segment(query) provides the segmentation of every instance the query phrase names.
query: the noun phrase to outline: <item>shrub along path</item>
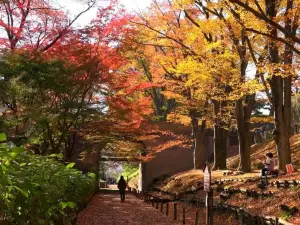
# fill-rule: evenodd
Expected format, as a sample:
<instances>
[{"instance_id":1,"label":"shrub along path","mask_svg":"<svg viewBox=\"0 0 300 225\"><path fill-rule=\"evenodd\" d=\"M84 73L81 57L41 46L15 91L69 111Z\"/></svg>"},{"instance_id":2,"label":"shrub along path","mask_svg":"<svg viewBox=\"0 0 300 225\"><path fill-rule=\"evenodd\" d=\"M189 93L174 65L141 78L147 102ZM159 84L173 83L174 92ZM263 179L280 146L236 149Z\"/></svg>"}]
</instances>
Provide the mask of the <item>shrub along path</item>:
<instances>
[{"instance_id":1,"label":"shrub along path","mask_svg":"<svg viewBox=\"0 0 300 225\"><path fill-rule=\"evenodd\" d=\"M179 225L180 223L174 222L171 218L166 216L159 211L134 196L127 194L125 203L120 203L119 193L115 191L107 191L105 192L101 192L98 194L91 200L86 209L81 212L78 216L76 225L159 225Z\"/></svg>"}]
</instances>

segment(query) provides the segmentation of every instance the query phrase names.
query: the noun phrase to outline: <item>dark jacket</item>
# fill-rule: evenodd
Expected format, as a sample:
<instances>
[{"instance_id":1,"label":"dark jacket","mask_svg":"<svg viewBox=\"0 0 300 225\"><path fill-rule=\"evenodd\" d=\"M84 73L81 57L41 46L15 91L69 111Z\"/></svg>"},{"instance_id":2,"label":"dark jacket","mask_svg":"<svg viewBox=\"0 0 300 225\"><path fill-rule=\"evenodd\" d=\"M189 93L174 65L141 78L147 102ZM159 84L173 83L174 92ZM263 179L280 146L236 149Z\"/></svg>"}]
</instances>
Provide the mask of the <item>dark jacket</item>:
<instances>
[{"instance_id":1,"label":"dark jacket","mask_svg":"<svg viewBox=\"0 0 300 225\"><path fill-rule=\"evenodd\" d=\"M127 186L126 181L124 179L120 179L118 183L118 189L121 191L125 191L125 190Z\"/></svg>"}]
</instances>

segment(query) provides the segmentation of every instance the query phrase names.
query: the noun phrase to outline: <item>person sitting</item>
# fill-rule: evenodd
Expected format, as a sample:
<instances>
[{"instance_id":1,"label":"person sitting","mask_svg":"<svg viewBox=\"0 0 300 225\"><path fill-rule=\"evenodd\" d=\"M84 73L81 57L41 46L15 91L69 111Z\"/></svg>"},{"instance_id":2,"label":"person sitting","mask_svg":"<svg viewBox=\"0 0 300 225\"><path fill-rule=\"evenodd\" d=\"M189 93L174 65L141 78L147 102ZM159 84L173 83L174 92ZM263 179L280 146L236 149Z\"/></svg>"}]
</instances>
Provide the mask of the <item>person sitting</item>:
<instances>
[{"instance_id":1,"label":"person sitting","mask_svg":"<svg viewBox=\"0 0 300 225\"><path fill-rule=\"evenodd\" d=\"M264 167L261 171L261 175L264 176L266 175L266 172L271 173L274 171L275 165L275 159L273 157L273 153L269 152L270 153L266 153L266 160L264 162Z\"/></svg>"}]
</instances>

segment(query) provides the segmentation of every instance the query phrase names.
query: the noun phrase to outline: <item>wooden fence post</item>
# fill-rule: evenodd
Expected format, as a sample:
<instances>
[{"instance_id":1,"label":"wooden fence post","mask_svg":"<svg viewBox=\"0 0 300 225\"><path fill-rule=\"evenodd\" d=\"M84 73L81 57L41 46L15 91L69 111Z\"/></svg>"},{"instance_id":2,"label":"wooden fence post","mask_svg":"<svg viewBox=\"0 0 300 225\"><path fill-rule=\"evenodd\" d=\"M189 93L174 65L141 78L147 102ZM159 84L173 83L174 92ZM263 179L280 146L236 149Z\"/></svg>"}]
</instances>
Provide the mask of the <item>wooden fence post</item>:
<instances>
[{"instance_id":1,"label":"wooden fence post","mask_svg":"<svg viewBox=\"0 0 300 225\"><path fill-rule=\"evenodd\" d=\"M186 210L184 206L183 207L183 216L182 223L185 224L186 224L185 217L186 217L185 213L186 215Z\"/></svg>"},{"instance_id":2,"label":"wooden fence post","mask_svg":"<svg viewBox=\"0 0 300 225\"><path fill-rule=\"evenodd\" d=\"M154 207L154 197L152 197L151 202L152 207Z\"/></svg>"},{"instance_id":3,"label":"wooden fence post","mask_svg":"<svg viewBox=\"0 0 300 225\"><path fill-rule=\"evenodd\" d=\"M177 203L174 203L174 220L177 220Z\"/></svg>"},{"instance_id":4,"label":"wooden fence post","mask_svg":"<svg viewBox=\"0 0 300 225\"><path fill-rule=\"evenodd\" d=\"M264 225L264 221L265 223L264 218L263 216L259 216L259 223L263 225Z\"/></svg>"},{"instance_id":5,"label":"wooden fence post","mask_svg":"<svg viewBox=\"0 0 300 225\"><path fill-rule=\"evenodd\" d=\"M199 210L197 209L195 217L195 225L198 225L199 215Z\"/></svg>"},{"instance_id":6,"label":"wooden fence post","mask_svg":"<svg viewBox=\"0 0 300 225\"><path fill-rule=\"evenodd\" d=\"M244 213L243 209L240 209L239 212L239 221L241 225L243 225L244 219Z\"/></svg>"},{"instance_id":7,"label":"wooden fence post","mask_svg":"<svg viewBox=\"0 0 300 225\"><path fill-rule=\"evenodd\" d=\"M163 201L161 201L161 204L160 211L163 212Z\"/></svg>"},{"instance_id":8,"label":"wooden fence post","mask_svg":"<svg viewBox=\"0 0 300 225\"><path fill-rule=\"evenodd\" d=\"M166 214L168 217L169 211L169 202L167 202L166 209Z\"/></svg>"},{"instance_id":9,"label":"wooden fence post","mask_svg":"<svg viewBox=\"0 0 300 225\"><path fill-rule=\"evenodd\" d=\"M275 225L279 225L279 220L277 216L275 219Z\"/></svg>"},{"instance_id":10,"label":"wooden fence post","mask_svg":"<svg viewBox=\"0 0 300 225\"><path fill-rule=\"evenodd\" d=\"M156 198L156 209L158 209L159 201L159 200L160 199Z\"/></svg>"}]
</instances>

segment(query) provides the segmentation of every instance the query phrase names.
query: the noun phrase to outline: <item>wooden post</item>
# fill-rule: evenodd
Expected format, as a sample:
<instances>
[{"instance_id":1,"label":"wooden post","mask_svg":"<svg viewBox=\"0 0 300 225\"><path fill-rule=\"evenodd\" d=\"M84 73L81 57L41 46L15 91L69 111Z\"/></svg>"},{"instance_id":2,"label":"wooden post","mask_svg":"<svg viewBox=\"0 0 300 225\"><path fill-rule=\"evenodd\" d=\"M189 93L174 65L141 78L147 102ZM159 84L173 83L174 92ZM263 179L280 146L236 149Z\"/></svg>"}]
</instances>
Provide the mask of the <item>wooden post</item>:
<instances>
[{"instance_id":1,"label":"wooden post","mask_svg":"<svg viewBox=\"0 0 300 225\"><path fill-rule=\"evenodd\" d=\"M239 212L239 220L240 224L243 224L244 220L244 214L243 216L244 213L242 209L240 209Z\"/></svg>"},{"instance_id":2,"label":"wooden post","mask_svg":"<svg viewBox=\"0 0 300 225\"><path fill-rule=\"evenodd\" d=\"M198 225L199 215L199 210L197 209L195 217L195 225Z\"/></svg>"},{"instance_id":3,"label":"wooden post","mask_svg":"<svg viewBox=\"0 0 300 225\"><path fill-rule=\"evenodd\" d=\"M264 225L264 217L263 216L259 216L259 223L263 225Z\"/></svg>"},{"instance_id":4,"label":"wooden post","mask_svg":"<svg viewBox=\"0 0 300 225\"><path fill-rule=\"evenodd\" d=\"M161 201L161 204L160 211L163 212L163 201Z\"/></svg>"},{"instance_id":5,"label":"wooden post","mask_svg":"<svg viewBox=\"0 0 300 225\"><path fill-rule=\"evenodd\" d=\"M183 215L182 224L186 224L185 217L186 217L185 213L186 215L186 210L184 206L183 207Z\"/></svg>"},{"instance_id":6,"label":"wooden post","mask_svg":"<svg viewBox=\"0 0 300 225\"><path fill-rule=\"evenodd\" d=\"M154 197L152 197L151 202L152 207L154 207Z\"/></svg>"},{"instance_id":7,"label":"wooden post","mask_svg":"<svg viewBox=\"0 0 300 225\"><path fill-rule=\"evenodd\" d=\"M279 220L277 216L275 219L275 225L279 225Z\"/></svg>"},{"instance_id":8,"label":"wooden post","mask_svg":"<svg viewBox=\"0 0 300 225\"><path fill-rule=\"evenodd\" d=\"M168 217L169 213L169 202L167 202L166 209L166 214Z\"/></svg>"},{"instance_id":9,"label":"wooden post","mask_svg":"<svg viewBox=\"0 0 300 225\"><path fill-rule=\"evenodd\" d=\"M207 192L206 201L206 225L212 225L213 223L213 192L212 190L209 192Z\"/></svg>"},{"instance_id":10,"label":"wooden post","mask_svg":"<svg viewBox=\"0 0 300 225\"><path fill-rule=\"evenodd\" d=\"M177 203L174 203L174 220L177 220Z\"/></svg>"},{"instance_id":11,"label":"wooden post","mask_svg":"<svg viewBox=\"0 0 300 225\"><path fill-rule=\"evenodd\" d=\"M208 162L206 162L206 165L203 171L204 173L204 190L206 193L206 225L213 225L213 191L211 187L211 174Z\"/></svg>"},{"instance_id":12,"label":"wooden post","mask_svg":"<svg viewBox=\"0 0 300 225\"><path fill-rule=\"evenodd\" d=\"M158 209L159 201L158 197L156 200L156 209Z\"/></svg>"}]
</instances>

